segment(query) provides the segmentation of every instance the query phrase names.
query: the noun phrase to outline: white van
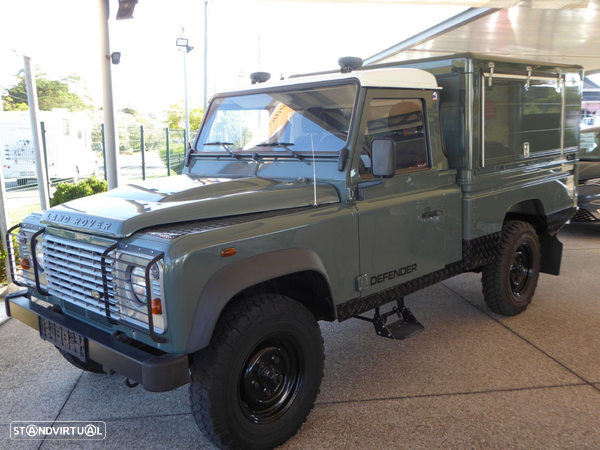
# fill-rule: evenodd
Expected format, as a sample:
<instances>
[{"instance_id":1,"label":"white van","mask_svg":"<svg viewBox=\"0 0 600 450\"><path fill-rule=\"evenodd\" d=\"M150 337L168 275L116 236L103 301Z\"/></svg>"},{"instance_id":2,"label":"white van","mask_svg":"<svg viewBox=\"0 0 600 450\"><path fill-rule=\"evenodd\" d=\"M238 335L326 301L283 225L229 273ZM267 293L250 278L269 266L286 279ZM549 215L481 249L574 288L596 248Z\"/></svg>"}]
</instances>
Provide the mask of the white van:
<instances>
[{"instance_id":1,"label":"white van","mask_svg":"<svg viewBox=\"0 0 600 450\"><path fill-rule=\"evenodd\" d=\"M48 169L48 177L53 180L62 179L72 179L76 181L81 177L96 174L98 170L98 162L96 153L92 150L91 135L91 122L86 113L71 113L64 109L56 109L52 111L41 111L39 116L44 125L44 137L46 144L46 158ZM35 156L30 125L29 112L3 112L0 116L0 141L3 149L2 153L4 177L8 179L17 179L18 185L24 185L30 180L36 180Z\"/></svg>"}]
</instances>

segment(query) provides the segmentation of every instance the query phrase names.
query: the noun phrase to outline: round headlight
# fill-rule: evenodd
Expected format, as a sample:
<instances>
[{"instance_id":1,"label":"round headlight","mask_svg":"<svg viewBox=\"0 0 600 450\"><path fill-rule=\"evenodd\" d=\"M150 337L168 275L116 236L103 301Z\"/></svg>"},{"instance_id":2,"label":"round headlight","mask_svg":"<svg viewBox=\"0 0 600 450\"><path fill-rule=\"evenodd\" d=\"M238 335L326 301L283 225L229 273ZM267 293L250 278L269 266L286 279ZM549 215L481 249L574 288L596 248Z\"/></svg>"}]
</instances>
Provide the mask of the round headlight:
<instances>
[{"instance_id":1,"label":"round headlight","mask_svg":"<svg viewBox=\"0 0 600 450\"><path fill-rule=\"evenodd\" d=\"M130 279L130 286L136 300L140 303L144 305L147 303L146 289L145 272L141 267L129 266L128 270Z\"/></svg>"},{"instance_id":2,"label":"round headlight","mask_svg":"<svg viewBox=\"0 0 600 450\"><path fill-rule=\"evenodd\" d=\"M35 254L37 263L37 266L40 273L44 272L44 256L42 242L38 241L36 244Z\"/></svg>"}]
</instances>

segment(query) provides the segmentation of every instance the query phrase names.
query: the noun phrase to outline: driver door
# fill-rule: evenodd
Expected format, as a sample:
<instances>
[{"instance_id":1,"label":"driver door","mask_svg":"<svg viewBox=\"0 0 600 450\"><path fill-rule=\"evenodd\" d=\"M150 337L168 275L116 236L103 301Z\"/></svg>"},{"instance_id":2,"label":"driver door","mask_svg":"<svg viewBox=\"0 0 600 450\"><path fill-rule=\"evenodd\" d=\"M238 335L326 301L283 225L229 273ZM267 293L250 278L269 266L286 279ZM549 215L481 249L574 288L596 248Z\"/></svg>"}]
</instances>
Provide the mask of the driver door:
<instances>
[{"instance_id":1,"label":"driver door","mask_svg":"<svg viewBox=\"0 0 600 450\"><path fill-rule=\"evenodd\" d=\"M455 183L448 183L449 176L440 176L440 171L432 161L427 117L433 101L431 91L393 90L372 89L368 93L365 101L359 138L362 148L359 164L359 171L362 181L378 181L371 173L370 141L380 137L391 138L395 143L396 171L392 178L382 179L381 183L362 190L362 198L356 201L359 218L360 273L367 276L369 288L361 292L361 296L366 296L442 269L448 264L460 259L460 255L448 255L446 249L446 228L449 224L457 226L460 212L460 193ZM447 201L451 198L453 208L447 208ZM446 213L453 213L449 222Z\"/></svg>"}]
</instances>

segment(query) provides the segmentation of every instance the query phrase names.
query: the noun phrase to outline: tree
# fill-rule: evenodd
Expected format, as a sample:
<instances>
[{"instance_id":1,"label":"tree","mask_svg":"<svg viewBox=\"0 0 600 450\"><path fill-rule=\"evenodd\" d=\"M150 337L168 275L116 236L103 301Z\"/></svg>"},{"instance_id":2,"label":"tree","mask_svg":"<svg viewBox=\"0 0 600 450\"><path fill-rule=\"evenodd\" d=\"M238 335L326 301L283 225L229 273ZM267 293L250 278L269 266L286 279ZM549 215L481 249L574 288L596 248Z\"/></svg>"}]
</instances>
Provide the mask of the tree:
<instances>
[{"instance_id":1,"label":"tree","mask_svg":"<svg viewBox=\"0 0 600 450\"><path fill-rule=\"evenodd\" d=\"M169 128L174 129L185 129L185 114L184 103L182 100L181 102L171 105L165 113L167 117L167 123ZM204 113L203 108L197 108L189 110L190 130L198 130L200 126Z\"/></svg>"},{"instance_id":2,"label":"tree","mask_svg":"<svg viewBox=\"0 0 600 450\"><path fill-rule=\"evenodd\" d=\"M15 101L12 97L8 96L6 97L2 97L3 110L6 111L24 111L28 110L28 106L26 102L24 103L15 103Z\"/></svg>"},{"instance_id":3,"label":"tree","mask_svg":"<svg viewBox=\"0 0 600 450\"><path fill-rule=\"evenodd\" d=\"M55 108L65 108L72 112L85 110L91 108L87 94L83 98L74 92L80 87L81 81L80 77L73 75L62 78L58 80L51 80L46 78L46 74L36 70L38 73L36 80L39 108L41 111L49 111ZM2 99L5 111L22 111L28 109L26 84L24 71L22 68L16 76L20 81L7 91L8 95Z\"/></svg>"},{"instance_id":4,"label":"tree","mask_svg":"<svg viewBox=\"0 0 600 450\"><path fill-rule=\"evenodd\" d=\"M131 108L128 107L121 109L119 112L126 114L128 114L134 116L134 117L139 115L139 113L135 110Z\"/></svg>"}]
</instances>

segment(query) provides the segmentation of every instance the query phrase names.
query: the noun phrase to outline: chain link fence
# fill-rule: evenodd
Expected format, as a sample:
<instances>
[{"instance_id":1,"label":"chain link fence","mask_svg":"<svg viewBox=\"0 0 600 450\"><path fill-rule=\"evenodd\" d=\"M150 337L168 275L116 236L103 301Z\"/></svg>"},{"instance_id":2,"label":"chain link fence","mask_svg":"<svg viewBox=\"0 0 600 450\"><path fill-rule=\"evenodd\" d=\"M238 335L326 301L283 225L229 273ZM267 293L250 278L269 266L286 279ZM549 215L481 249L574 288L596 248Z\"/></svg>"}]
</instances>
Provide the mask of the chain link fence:
<instances>
[{"instance_id":1,"label":"chain link fence","mask_svg":"<svg viewBox=\"0 0 600 450\"><path fill-rule=\"evenodd\" d=\"M164 128L149 126L118 127L119 147L119 155L120 175L123 182L130 182L172 175L178 175L182 173L185 155L185 130ZM105 148L102 124L94 125L94 135L93 147L101 150ZM196 138L196 132L191 132L191 143ZM102 167L103 174L105 162Z\"/></svg>"}]
</instances>

